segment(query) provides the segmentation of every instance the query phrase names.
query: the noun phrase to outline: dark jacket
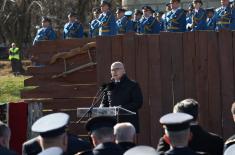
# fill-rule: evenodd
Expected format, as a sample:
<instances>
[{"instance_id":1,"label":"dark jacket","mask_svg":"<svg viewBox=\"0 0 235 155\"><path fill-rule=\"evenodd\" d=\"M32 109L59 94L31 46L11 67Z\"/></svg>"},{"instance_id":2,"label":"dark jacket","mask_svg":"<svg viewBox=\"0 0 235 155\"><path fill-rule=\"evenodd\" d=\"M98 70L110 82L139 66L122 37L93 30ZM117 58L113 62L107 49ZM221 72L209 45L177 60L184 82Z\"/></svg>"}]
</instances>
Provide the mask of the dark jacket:
<instances>
[{"instance_id":1,"label":"dark jacket","mask_svg":"<svg viewBox=\"0 0 235 155\"><path fill-rule=\"evenodd\" d=\"M228 139L226 141L224 145L224 151L230 146L234 144L235 144L235 135L232 136Z\"/></svg>"},{"instance_id":2,"label":"dark jacket","mask_svg":"<svg viewBox=\"0 0 235 155\"><path fill-rule=\"evenodd\" d=\"M185 148L175 148L171 149L164 154L166 155L200 155L196 153L189 148L187 147Z\"/></svg>"},{"instance_id":3,"label":"dark jacket","mask_svg":"<svg viewBox=\"0 0 235 155\"><path fill-rule=\"evenodd\" d=\"M124 153L125 152L130 149L136 146L136 144L131 142L121 142L117 144L123 149Z\"/></svg>"},{"instance_id":4,"label":"dark jacket","mask_svg":"<svg viewBox=\"0 0 235 155\"><path fill-rule=\"evenodd\" d=\"M135 127L138 134L139 128L139 124L138 109L140 109L143 103L143 98L142 93L140 87L138 83L129 79L125 74L121 79L120 82L115 83L114 81L108 84L107 88L104 93L104 95L101 102L101 107L117 106L121 106L123 108L127 109L131 111L136 112L136 115L120 116L119 117L119 122L128 122L132 123Z\"/></svg>"},{"instance_id":5,"label":"dark jacket","mask_svg":"<svg viewBox=\"0 0 235 155\"><path fill-rule=\"evenodd\" d=\"M10 150L4 147L1 147L0 145L0 155L17 155L17 153Z\"/></svg>"},{"instance_id":6,"label":"dark jacket","mask_svg":"<svg viewBox=\"0 0 235 155\"><path fill-rule=\"evenodd\" d=\"M204 152L211 155L222 155L223 153L223 139L217 135L207 132L204 130L198 125L192 125L190 131L191 129L192 136L191 140L189 142L189 148L190 148L195 151L200 152ZM159 143L157 148L157 152L161 155L163 155L166 151L170 149L170 147L169 143L166 138L162 137L161 139L160 137Z\"/></svg>"},{"instance_id":7,"label":"dark jacket","mask_svg":"<svg viewBox=\"0 0 235 155\"><path fill-rule=\"evenodd\" d=\"M81 139L76 136L72 135L68 135L68 145L67 152L63 154L68 155L73 155L77 153L78 152L86 150L90 150L91 148L91 144ZM24 143L22 149L23 155L36 155L42 151L42 149L38 141L38 137L36 137Z\"/></svg>"}]
</instances>

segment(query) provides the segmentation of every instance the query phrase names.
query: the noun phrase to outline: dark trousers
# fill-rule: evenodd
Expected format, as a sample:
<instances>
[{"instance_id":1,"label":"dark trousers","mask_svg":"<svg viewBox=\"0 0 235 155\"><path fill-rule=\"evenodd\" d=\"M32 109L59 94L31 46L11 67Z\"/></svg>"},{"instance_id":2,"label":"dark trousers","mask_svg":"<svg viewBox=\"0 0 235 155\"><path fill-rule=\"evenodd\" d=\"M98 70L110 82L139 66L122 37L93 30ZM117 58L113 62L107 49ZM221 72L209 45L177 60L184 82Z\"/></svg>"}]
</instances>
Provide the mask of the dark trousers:
<instances>
[{"instance_id":1,"label":"dark trousers","mask_svg":"<svg viewBox=\"0 0 235 155\"><path fill-rule=\"evenodd\" d=\"M12 70L13 74L20 74L22 70L22 66L21 61L16 59L12 59L11 62Z\"/></svg>"}]
</instances>

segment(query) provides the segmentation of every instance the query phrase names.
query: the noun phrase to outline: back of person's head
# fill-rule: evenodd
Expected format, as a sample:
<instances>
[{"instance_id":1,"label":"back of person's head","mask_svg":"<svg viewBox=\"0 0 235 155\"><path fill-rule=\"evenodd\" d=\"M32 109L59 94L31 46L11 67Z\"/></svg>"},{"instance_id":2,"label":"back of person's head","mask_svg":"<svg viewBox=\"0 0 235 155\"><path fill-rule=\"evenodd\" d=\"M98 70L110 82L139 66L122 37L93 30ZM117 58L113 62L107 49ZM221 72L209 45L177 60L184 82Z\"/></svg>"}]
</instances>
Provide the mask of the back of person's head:
<instances>
[{"instance_id":1,"label":"back of person's head","mask_svg":"<svg viewBox=\"0 0 235 155\"><path fill-rule=\"evenodd\" d=\"M183 100L178 103L174 106L173 111L174 113L179 112L185 113L189 114L193 116L193 121L196 121L198 118L198 113L199 105L197 101L193 99L186 99L184 100Z\"/></svg>"},{"instance_id":2,"label":"back of person's head","mask_svg":"<svg viewBox=\"0 0 235 155\"><path fill-rule=\"evenodd\" d=\"M136 133L135 127L130 123L128 122L124 122L126 123L119 123L114 126L114 133L116 140L117 143L122 142L134 142L134 140Z\"/></svg>"},{"instance_id":3,"label":"back of person's head","mask_svg":"<svg viewBox=\"0 0 235 155\"><path fill-rule=\"evenodd\" d=\"M42 137L41 142L43 143L41 144L43 149L45 149L56 146L60 147L65 151L67 150L67 146L68 140L67 133L63 133L63 134L57 136L49 137Z\"/></svg>"},{"instance_id":4,"label":"back of person's head","mask_svg":"<svg viewBox=\"0 0 235 155\"><path fill-rule=\"evenodd\" d=\"M233 117L234 123L235 121L235 102L234 102L231 107L231 112Z\"/></svg>"},{"instance_id":5,"label":"back of person's head","mask_svg":"<svg viewBox=\"0 0 235 155\"><path fill-rule=\"evenodd\" d=\"M166 135L169 137L171 144L174 147L186 147L188 144L189 137L190 131L189 127L188 129L187 129L180 131L173 131L165 130Z\"/></svg>"},{"instance_id":6,"label":"back of person's head","mask_svg":"<svg viewBox=\"0 0 235 155\"><path fill-rule=\"evenodd\" d=\"M10 134L11 134L10 131L9 127L7 125L0 121L0 146L3 147L9 148Z\"/></svg>"},{"instance_id":7,"label":"back of person's head","mask_svg":"<svg viewBox=\"0 0 235 155\"><path fill-rule=\"evenodd\" d=\"M93 139L94 137L97 142L96 143L96 144L108 142L114 142L114 140L113 129L109 127L103 127L98 129L97 129L93 131L92 131L91 135Z\"/></svg>"}]
</instances>

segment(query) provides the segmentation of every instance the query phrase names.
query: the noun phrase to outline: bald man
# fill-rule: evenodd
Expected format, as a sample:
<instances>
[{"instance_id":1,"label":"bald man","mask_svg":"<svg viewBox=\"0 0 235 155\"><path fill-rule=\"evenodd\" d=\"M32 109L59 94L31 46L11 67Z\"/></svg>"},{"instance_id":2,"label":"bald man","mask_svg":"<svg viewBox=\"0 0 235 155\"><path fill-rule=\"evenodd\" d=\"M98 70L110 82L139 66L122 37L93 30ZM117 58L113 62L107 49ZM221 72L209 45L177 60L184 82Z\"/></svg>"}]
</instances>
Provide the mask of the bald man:
<instances>
[{"instance_id":1,"label":"bald man","mask_svg":"<svg viewBox=\"0 0 235 155\"><path fill-rule=\"evenodd\" d=\"M125 68L122 62L114 62L111 66L111 81L108 85L104 92L100 107L104 107L121 106L121 107L136 113L136 115L120 116L119 117L119 122L129 122L133 124L135 127L138 134L139 131L139 124L138 109L140 109L143 103L143 98L142 93L140 87L138 83L129 79L126 74L125 69Z\"/></svg>"}]
</instances>

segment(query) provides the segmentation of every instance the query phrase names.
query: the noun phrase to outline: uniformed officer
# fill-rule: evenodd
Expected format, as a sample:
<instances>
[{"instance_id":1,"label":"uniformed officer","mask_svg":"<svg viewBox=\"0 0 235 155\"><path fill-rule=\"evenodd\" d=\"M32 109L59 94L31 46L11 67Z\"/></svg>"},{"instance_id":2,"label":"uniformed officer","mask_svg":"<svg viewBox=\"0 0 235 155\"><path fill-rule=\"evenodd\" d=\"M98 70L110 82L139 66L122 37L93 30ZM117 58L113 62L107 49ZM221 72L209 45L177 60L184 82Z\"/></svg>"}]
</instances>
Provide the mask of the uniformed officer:
<instances>
[{"instance_id":1,"label":"uniformed officer","mask_svg":"<svg viewBox=\"0 0 235 155\"><path fill-rule=\"evenodd\" d=\"M99 21L98 25L96 26L99 27L99 36L107 36L116 35L117 33L117 29L115 16L112 13L110 9L111 7L111 2L108 0L102 0L101 3L100 8L101 6L101 12L102 12L98 19Z\"/></svg>"},{"instance_id":2,"label":"uniformed officer","mask_svg":"<svg viewBox=\"0 0 235 155\"><path fill-rule=\"evenodd\" d=\"M69 13L68 18L69 22L64 25L63 38L66 39L81 38L83 37L83 28L82 24L78 22L77 16L74 12L70 12L72 13Z\"/></svg>"},{"instance_id":3,"label":"uniformed officer","mask_svg":"<svg viewBox=\"0 0 235 155\"><path fill-rule=\"evenodd\" d=\"M99 35L99 29L98 24L99 26L99 20L98 19L100 15L101 11L100 8L94 8L93 11L93 15L94 19L91 21L90 26L90 31L89 36L93 38L94 38Z\"/></svg>"},{"instance_id":4,"label":"uniformed officer","mask_svg":"<svg viewBox=\"0 0 235 155\"><path fill-rule=\"evenodd\" d=\"M59 147L52 147L50 148L49 148L45 150L38 154L39 155L62 155L63 154L63 150Z\"/></svg>"},{"instance_id":5,"label":"uniformed officer","mask_svg":"<svg viewBox=\"0 0 235 155\"><path fill-rule=\"evenodd\" d=\"M170 2L172 10L167 14L166 19L166 31L171 32L185 32L186 28L186 15L184 9L180 8L180 0L171 0Z\"/></svg>"},{"instance_id":6,"label":"uniformed officer","mask_svg":"<svg viewBox=\"0 0 235 155\"><path fill-rule=\"evenodd\" d=\"M65 152L67 151L67 147L68 139L66 131L67 130L67 126L69 122L69 115L64 113L53 113L40 118L32 125L32 131L40 134L41 139L39 140L41 141L40 143L43 151L51 147L55 147L55 146L59 147Z\"/></svg>"},{"instance_id":7,"label":"uniformed officer","mask_svg":"<svg viewBox=\"0 0 235 155\"><path fill-rule=\"evenodd\" d=\"M116 25L117 23L118 34L124 34L129 32L133 32L133 26L131 21L125 14L126 10L122 8L117 8L116 12L117 18Z\"/></svg>"},{"instance_id":8,"label":"uniformed officer","mask_svg":"<svg viewBox=\"0 0 235 155\"><path fill-rule=\"evenodd\" d=\"M46 40L55 40L56 38L56 34L51 25L51 21L50 19L46 17L42 17L42 28L41 28L38 30L33 42L33 44L34 46L36 42Z\"/></svg>"},{"instance_id":9,"label":"uniformed officer","mask_svg":"<svg viewBox=\"0 0 235 155\"><path fill-rule=\"evenodd\" d=\"M12 42L11 47L9 50L9 59L11 62L12 71L15 76L19 75L20 74L22 70L22 66L20 58L20 49L15 45L17 44L13 43Z\"/></svg>"},{"instance_id":10,"label":"uniformed officer","mask_svg":"<svg viewBox=\"0 0 235 155\"><path fill-rule=\"evenodd\" d=\"M186 29L187 31L191 31L192 19L194 8L193 2L192 4L191 2L188 6L188 9L186 15Z\"/></svg>"},{"instance_id":11,"label":"uniformed officer","mask_svg":"<svg viewBox=\"0 0 235 155\"><path fill-rule=\"evenodd\" d=\"M235 144L235 135L232 135L231 137L227 139L224 146L224 150L228 149L230 146ZM233 117L234 123L235 121L235 102L234 102L231 107L231 112Z\"/></svg>"},{"instance_id":12,"label":"uniformed officer","mask_svg":"<svg viewBox=\"0 0 235 155\"><path fill-rule=\"evenodd\" d=\"M188 142L190 135L190 122L191 122L193 118L191 115L184 113L170 113L165 115L160 118L160 122L165 130L165 133L168 138L169 138L171 147L167 152L164 153L167 155L198 155L188 147Z\"/></svg>"},{"instance_id":13,"label":"uniformed officer","mask_svg":"<svg viewBox=\"0 0 235 155\"><path fill-rule=\"evenodd\" d=\"M158 154L155 149L149 146L148 146L140 145L142 146L137 146L130 149L125 152L124 155L158 155Z\"/></svg>"},{"instance_id":14,"label":"uniformed officer","mask_svg":"<svg viewBox=\"0 0 235 155\"><path fill-rule=\"evenodd\" d=\"M86 129L90 134L94 147L94 149L89 151L85 151L78 154L82 155L121 155L123 154L123 150L116 144L113 142L115 142L115 138L113 130L114 125L116 124L116 120L112 117L106 116L101 116L92 118L90 120L89 119L86 125Z\"/></svg>"},{"instance_id":15,"label":"uniformed officer","mask_svg":"<svg viewBox=\"0 0 235 155\"><path fill-rule=\"evenodd\" d=\"M216 25L216 30L218 31L223 29L228 30L234 30L235 28L235 15L234 8L231 8L230 5L229 0L221 0L221 4L222 6L216 9L213 19L215 21Z\"/></svg>"},{"instance_id":16,"label":"uniformed officer","mask_svg":"<svg viewBox=\"0 0 235 155\"><path fill-rule=\"evenodd\" d=\"M134 32L138 33L140 28L140 20L143 14L140 10L136 9L134 11L133 21L132 19L133 24L133 28Z\"/></svg>"},{"instance_id":17,"label":"uniformed officer","mask_svg":"<svg viewBox=\"0 0 235 155\"><path fill-rule=\"evenodd\" d=\"M166 23L167 19L167 15L170 13L171 9L172 11L170 3L167 3L165 8L165 12L162 17L164 23L163 26L163 31L166 31L167 25L166 26L167 21Z\"/></svg>"},{"instance_id":18,"label":"uniformed officer","mask_svg":"<svg viewBox=\"0 0 235 155\"><path fill-rule=\"evenodd\" d=\"M200 0L193 0L193 3L194 9L192 13L192 22L190 26L189 26L191 30L191 31L202 30L206 30L206 20L207 16L206 15L206 11L202 8L203 2Z\"/></svg>"},{"instance_id":19,"label":"uniformed officer","mask_svg":"<svg viewBox=\"0 0 235 155\"><path fill-rule=\"evenodd\" d=\"M208 8L206 9L207 15L207 30L215 30L216 25L214 19L213 21L214 12L214 8L212 7L213 8Z\"/></svg>"},{"instance_id":20,"label":"uniformed officer","mask_svg":"<svg viewBox=\"0 0 235 155\"><path fill-rule=\"evenodd\" d=\"M160 24L160 31L164 31L164 21L163 17L164 13L163 11L155 11L156 17L155 17L158 21Z\"/></svg>"},{"instance_id":21,"label":"uniformed officer","mask_svg":"<svg viewBox=\"0 0 235 155\"><path fill-rule=\"evenodd\" d=\"M140 20L140 32L138 33L147 34L158 34L160 31L160 24L153 16L153 12L154 12L152 8L149 6L145 6L142 8L143 16Z\"/></svg>"}]
</instances>

